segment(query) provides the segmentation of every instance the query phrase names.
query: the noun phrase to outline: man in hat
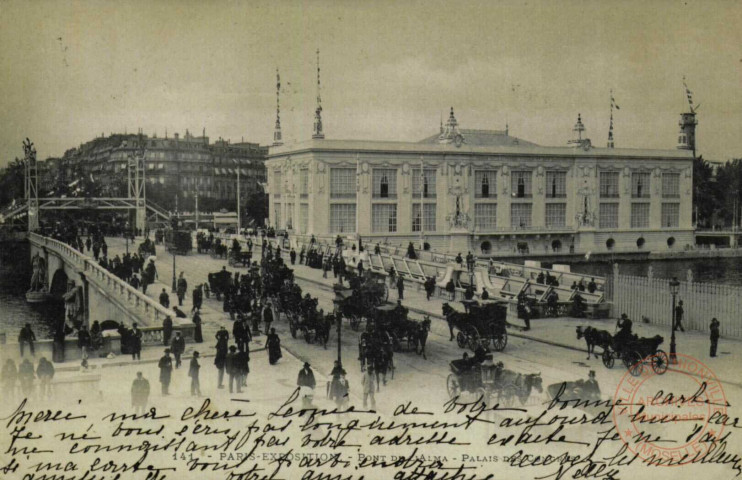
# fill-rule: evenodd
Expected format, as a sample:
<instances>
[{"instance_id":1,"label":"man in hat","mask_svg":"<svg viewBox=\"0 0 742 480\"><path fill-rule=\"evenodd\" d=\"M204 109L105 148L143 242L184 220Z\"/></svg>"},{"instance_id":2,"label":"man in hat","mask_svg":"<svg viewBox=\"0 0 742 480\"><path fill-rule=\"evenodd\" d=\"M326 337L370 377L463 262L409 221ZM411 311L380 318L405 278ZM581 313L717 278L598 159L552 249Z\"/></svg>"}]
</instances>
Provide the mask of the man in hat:
<instances>
[{"instance_id":1,"label":"man in hat","mask_svg":"<svg viewBox=\"0 0 742 480\"><path fill-rule=\"evenodd\" d=\"M625 313L623 313L617 323L617 327L619 331L615 336L615 341L620 344L624 344L631 339L632 331L632 322Z\"/></svg>"},{"instance_id":2,"label":"man in hat","mask_svg":"<svg viewBox=\"0 0 742 480\"><path fill-rule=\"evenodd\" d=\"M589 370L589 377L585 383L585 396L589 399L596 400L600 400L600 389L598 383L596 379L596 372L593 370Z\"/></svg>"},{"instance_id":3,"label":"man in hat","mask_svg":"<svg viewBox=\"0 0 742 480\"><path fill-rule=\"evenodd\" d=\"M188 375L191 377L191 396L201 396L199 375L200 365L198 361L200 355L198 351L194 351L193 356L190 362L189 371Z\"/></svg>"},{"instance_id":4,"label":"man in hat","mask_svg":"<svg viewBox=\"0 0 742 480\"><path fill-rule=\"evenodd\" d=\"M158 365L160 371L160 375L161 389L162 395L169 395L169 386L171 379L171 375L173 367L172 362L170 355L170 349L165 349L163 357L159 360Z\"/></svg>"},{"instance_id":5,"label":"man in hat","mask_svg":"<svg viewBox=\"0 0 742 480\"><path fill-rule=\"evenodd\" d=\"M229 348L229 352L226 357L225 362L225 369L229 379L229 392L233 394L233 386L236 382L236 393L241 393L241 381L239 371L238 358L236 352L237 348L233 344Z\"/></svg>"},{"instance_id":6,"label":"man in hat","mask_svg":"<svg viewBox=\"0 0 742 480\"><path fill-rule=\"evenodd\" d=\"M272 320L273 322L273 314L271 302L267 302L263 311L263 318L265 329L266 335L270 331Z\"/></svg>"},{"instance_id":7,"label":"man in hat","mask_svg":"<svg viewBox=\"0 0 742 480\"><path fill-rule=\"evenodd\" d=\"M181 271L179 277L177 281L177 286L176 290L179 306L182 306L184 298L187 292L187 281L184 276L184 272Z\"/></svg>"},{"instance_id":8,"label":"man in hat","mask_svg":"<svg viewBox=\"0 0 742 480\"><path fill-rule=\"evenodd\" d=\"M175 368L179 368L181 365L181 356L185 350L185 339L181 336L181 332L177 331L172 341L171 350L175 358Z\"/></svg>"},{"instance_id":9,"label":"man in hat","mask_svg":"<svg viewBox=\"0 0 742 480\"><path fill-rule=\"evenodd\" d=\"M166 308L169 308L170 304L169 296L167 293L165 288L163 288L159 296L159 301L162 306Z\"/></svg>"},{"instance_id":10,"label":"man in hat","mask_svg":"<svg viewBox=\"0 0 742 480\"><path fill-rule=\"evenodd\" d=\"M137 377L133 382L131 389L131 403L135 410L135 414L144 414L150 391L149 381L143 377L142 371L136 373Z\"/></svg>"},{"instance_id":11,"label":"man in hat","mask_svg":"<svg viewBox=\"0 0 742 480\"><path fill-rule=\"evenodd\" d=\"M682 322L684 313L683 302L681 299L675 309L675 326L676 330L681 330L679 331L685 332Z\"/></svg>"},{"instance_id":12,"label":"man in hat","mask_svg":"<svg viewBox=\"0 0 742 480\"><path fill-rule=\"evenodd\" d=\"M32 356L35 356L34 343L36 339L34 332L32 331L30 323L26 323L19 333L18 339L20 350L21 357L23 357L24 351L24 344L28 344Z\"/></svg>"},{"instance_id":13,"label":"man in hat","mask_svg":"<svg viewBox=\"0 0 742 480\"><path fill-rule=\"evenodd\" d=\"M713 318L710 325L710 357L716 357L718 342L720 335L720 322L715 318Z\"/></svg>"},{"instance_id":14,"label":"man in hat","mask_svg":"<svg viewBox=\"0 0 742 480\"><path fill-rule=\"evenodd\" d=\"M302 398L303 408L307 409L311 408L311 404L313 395L312 392L316 384L315 378L309 362L305 362L303 367L298 374L297 385L300 389L300 394Z\"/></svg>"}]
</instances>

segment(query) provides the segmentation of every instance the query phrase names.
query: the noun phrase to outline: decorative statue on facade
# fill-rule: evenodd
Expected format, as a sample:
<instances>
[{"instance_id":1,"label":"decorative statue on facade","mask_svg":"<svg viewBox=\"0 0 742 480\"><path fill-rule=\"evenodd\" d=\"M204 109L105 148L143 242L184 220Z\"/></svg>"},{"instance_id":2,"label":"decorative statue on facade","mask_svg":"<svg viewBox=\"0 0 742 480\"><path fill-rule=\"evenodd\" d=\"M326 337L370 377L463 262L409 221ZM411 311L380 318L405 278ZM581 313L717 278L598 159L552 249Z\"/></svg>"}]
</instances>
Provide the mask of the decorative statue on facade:
<instances>
[{"instance_id":1,"label":"decorative statue on facade","mask_svg":"<svg viewBox=\"0 0 742 480\"><path fill-rule=\"evenodd\" d=\"M79 328L83 322L83 296L82 287L76 286L74 280L68 280L67 287L67 292L62 296L65 304L65 319L72 324L75 328Z\"/></svg>"},{"instance_id":2,"label":"decorative statue on facade","mask_svg":"<svg viewBox=\"0 0 742 480\"><path fill-rule=\"evenodd\" d=\"M37 253L32 257L32 274L30 288L29 292L38 292L47 290L46 273L46 266L45 259Z\"/></svg>"},{"instance_id":3,"label":"decorative statue on facade","mask_svg":"<svg viewBox=\"0 0 742 480\"><path fill-rule=\"evenodd\" d=\"M576 217L578 226L583 227L590 227L594 226L595 220L595 216L589 207L589 197L590 193L589 189L582 189L578 192L582 197L582 207L581 211L577 213Z\"/></svg>"},{"instance_id":4,"label":"decorative statue on facade","mask_svg":"<svg viewBox=\"0 0 742 480\"><path fill-rule=\"evenodd\" d=\"M462 211L461 206L461 196L460 194L456 196L456 210L454 215L449 215L448 219L451 228L468 228L470 221L470 219L468 215Z\"/></svg>"}]
</instances>

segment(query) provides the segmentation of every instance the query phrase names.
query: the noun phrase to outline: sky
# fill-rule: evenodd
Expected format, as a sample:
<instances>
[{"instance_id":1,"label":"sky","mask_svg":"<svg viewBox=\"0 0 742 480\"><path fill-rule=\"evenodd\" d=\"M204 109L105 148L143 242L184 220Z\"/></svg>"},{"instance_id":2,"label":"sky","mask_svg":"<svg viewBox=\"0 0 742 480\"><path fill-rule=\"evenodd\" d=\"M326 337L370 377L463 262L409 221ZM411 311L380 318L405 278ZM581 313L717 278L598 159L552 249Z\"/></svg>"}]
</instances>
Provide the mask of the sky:
<instances>
[{"instance_id":1,"label":"sky","mask_svg":"<svg viewBox=\"0 0 742 480\"><path fill-rule=\"evenodd\" d=\"M742 2L730 1L450 1L268 1L0 1L0 166L23 154L21 140L30 136L42 158L58 155L98 136L143 130L147 135L189 131L239 141L271 144L276 111L276 67L281 73L281 119L285 143L310 139L316 98L316 49L320 49L323 119L326 138L416 141L438 132L440 119L453 106L461 128L504 129L507 122L511 134L542 145L566 145L579 112L594 146L605 146L609 121L611 88L619 108L614 115L616 147L672 149L676 146L679 114L687 109L683 76L698 104L697 148L704 158L721 161L742 157Z\"/></svg>"}]
</instances>

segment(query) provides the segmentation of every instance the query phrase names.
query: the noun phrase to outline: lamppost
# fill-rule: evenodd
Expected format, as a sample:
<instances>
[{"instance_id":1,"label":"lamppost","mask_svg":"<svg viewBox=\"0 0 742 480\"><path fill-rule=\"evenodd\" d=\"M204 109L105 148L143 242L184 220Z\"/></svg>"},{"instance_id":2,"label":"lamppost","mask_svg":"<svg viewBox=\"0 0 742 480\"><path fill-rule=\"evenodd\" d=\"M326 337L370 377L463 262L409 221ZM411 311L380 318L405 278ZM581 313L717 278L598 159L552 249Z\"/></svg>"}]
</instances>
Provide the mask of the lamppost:
<instances>
[{"instance_id":1,"label":"lamppost","mask_svg":"<svg viewBox=\"0 0 742 480\"><path fill-rule=\"evenodd\" d=\"M335 297L333 301L335 309L335 316L337 320L337 345L338 365L342 368L341 349L341 326L342 320L341 303L352 295L352 289L344 287L342 284L334 284L333 289L335 293Z\"/></svg>"},{"instance_id":2,"label":"lamppost","mask_svg":"<svg viewBox=\"0 0 742 480\"><path fill-rule=\"evenodd\" d=\"M173 293L175 293L177 289L176 274L176 231L178 224L177 212L175 217L174 215L171 220L171 228L170 249L172 256L173 263L172 270L172 284L171 288Z\"/></svg>"},{"instance_id":3,"label":"lamppost","mask_svg":"<svg viewBox=\"0 0 742 480\"><path fill-rule=\"evenodd\" d=\"M670 292L672 296L672 327L671 332L670 353L669 364L678 364L676 354L676 298L679 290L680 282L674 276L669 283Z\"/></svg>"}]
</instances>

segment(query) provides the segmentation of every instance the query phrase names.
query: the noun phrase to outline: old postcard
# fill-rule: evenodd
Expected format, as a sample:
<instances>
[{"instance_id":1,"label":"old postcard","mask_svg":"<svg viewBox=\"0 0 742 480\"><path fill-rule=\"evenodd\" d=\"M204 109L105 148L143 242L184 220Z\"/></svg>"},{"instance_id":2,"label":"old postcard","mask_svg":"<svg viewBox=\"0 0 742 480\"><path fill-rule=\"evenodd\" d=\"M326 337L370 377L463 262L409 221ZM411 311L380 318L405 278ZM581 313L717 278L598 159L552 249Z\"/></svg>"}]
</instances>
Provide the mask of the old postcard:
<instances>
[{"instance_id":1,"label":"old postcard","mask_svg":"<svg viewBox=\"0 0 742 480\"><path fill-rule=\"evenodd\" d=\"M740 75L742 71L742 5L736 2L480 1L447 2L127 1L0 1L0 464L1 480L317 480L652 479L735 478L742 474L740 354L742 350L742 157Z\"/></svg>"}]
</instances>

